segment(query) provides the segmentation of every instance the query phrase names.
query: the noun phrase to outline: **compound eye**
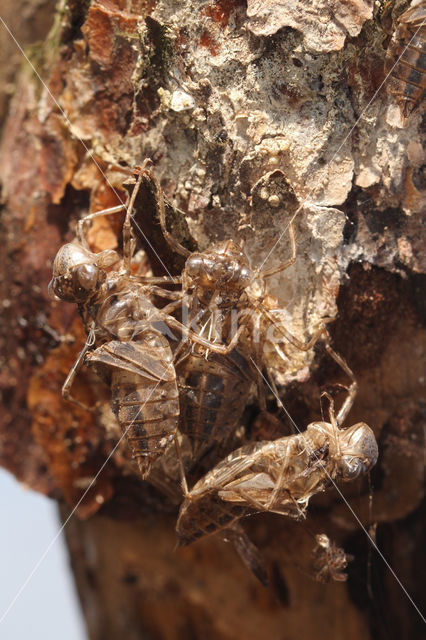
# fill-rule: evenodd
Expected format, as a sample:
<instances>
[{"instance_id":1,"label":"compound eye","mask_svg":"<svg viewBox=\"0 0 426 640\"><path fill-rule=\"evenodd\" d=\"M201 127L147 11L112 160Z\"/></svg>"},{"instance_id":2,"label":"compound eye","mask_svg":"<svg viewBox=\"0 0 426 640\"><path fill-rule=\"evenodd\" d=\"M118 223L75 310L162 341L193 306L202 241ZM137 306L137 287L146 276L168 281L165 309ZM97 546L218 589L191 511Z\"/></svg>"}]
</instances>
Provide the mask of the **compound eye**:
<instances>
[{"instance_id":1,"label":"compound eye","mask_svg":"<svg viewBox=\"0 0 426 640\"><path fill-rule=\"evenodd\" d=\"M341 462L341 471L343 479L348 480L353 480L366 473L368 469L366 465L358 458L344 456Z\"/></svg>"},{"instance_id":2,"label":"compound eye","mask_svg":"<svg viewBox=\"0 0 426 640\"><path fill-rule=\"evenodd\" d=\"M78 282L82 288L88 291L95 288L98 280L98 276L99 270L95 265L91 264L86 264L76 267L76 274Z\"/></svg>"},{"instance_id":3,"label":"compound eye","mask_svg":"<svg viewBox=\"0 0 426 640\"><path fill-rule=\"evenodd\" d=\"M199 276L202 268L203 262L202 258L199 256L191 256L186 263L186 267L187 274L191 277L195 277Z\"/></svg>"},{"instance_id":4,"label":"compound eye","mask_svg":"<svg viewBox=\"0 0 426 640\"><path fill-rule=\"evenodd\" d=\"M242 267L240 271L240 280L246 284L248 287L248 283L249 285L251 280L251 275L250 270L246 267Z\"/></svg>"},{"instance_id":5,"label":"compound eye","mask_svg":"<svg viewBox=\"0 0 426 640\"><path fill-rule=\"evenodd\" d=\"M51 300L57 301L61 299L57 294L55 290L55 278L54 278L49 282L48 289L48 294Z\"/></svg>"},{"instance_id":6,"label":"compound eye","mask_svg":"<svg viewBox=\"0 0 426 640\"><path fill-rule=\"evenodd\" d=\"M51 281L48 286L48 292L51 299L56 300L61 300L65 301L74 302L77 300L75 292L75 288L73 284L71 279L64 276L55 276Z\"/></svg>"}]
</instances>

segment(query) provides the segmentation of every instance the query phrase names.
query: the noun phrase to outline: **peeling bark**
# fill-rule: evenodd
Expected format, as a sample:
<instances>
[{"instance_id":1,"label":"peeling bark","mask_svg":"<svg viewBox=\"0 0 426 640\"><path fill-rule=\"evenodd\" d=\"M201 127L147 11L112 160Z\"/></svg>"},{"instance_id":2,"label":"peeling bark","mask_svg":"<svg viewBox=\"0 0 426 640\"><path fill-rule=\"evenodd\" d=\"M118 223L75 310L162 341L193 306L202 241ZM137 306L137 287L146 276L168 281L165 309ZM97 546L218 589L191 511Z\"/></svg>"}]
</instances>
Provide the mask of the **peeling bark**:
<instances>
[{"instance_id":1,"label":"peeling bark","mask_svg":"<svg viewBox=\"0 0 426 640\"><path fill-rule=\"evenodd\" d=\"M379 440L380 460L372 474L373 500L370 507L368 482L344 487L344 494L366 528L377 524L377 543L416 604L420 606L419 569L423 552L423 406L425 328L423 231L424 187L421 108L403 126L392 98L381 87L388 35L379 12L367 1L325 3L334 17L329 21L322 2L168 1L164 0L61 2L50 37L29 55L57 103L25 65L18 75L2 142L1 297L2 400L0 462L26 484L59 500L65 519L118 441L117 426L110 410L108 389L88 370L79 377L74 394L90 404L100 400L103 410L92 415L61 401L60 387L85 338L73 304L49 302L46 290L58 246L72 238L75 222L87 211L116 205L125 194L124 182L131 168L150 156L167 198L170 224L182 209L190 232L178 227L188 243L191 235L202 249L223 238L243 239L254 267L271 255L268 266L289 256L288 221L297 210L297 263L271 281L270 292L278 298L284 324L298 339L307 340L325 315L336 320L330 327L334 345L354 369L360 388L349 422L369 422ZM91 638L260 638L388 638L419 637L421 621L381 559L369 550L366 536L336 491L314 498L306 526L278 516L255 516L243 524L270 564L271 588L265 591L243 567L231 547L217 537L174 552L175 505L138 478L124 445L115 453L65 529ZM288 362L271 353L268 358L290 415L302 427L320 416L320 388L341 381L341 374L319 348L306 354L290 349ZM311 581L315 533L324 532L355 559L348 565L349 582L323 585ZM147 185L137 209L138 222L173 273L182 266L161 242ZM95 250L117 247L120 216L94 224L90 240ZM251 424L253 436L276 437L276 425ZM391 29L405 3L395 2ZM252 405L245 418L252 423L258 409ZM162 271L146 248L154 273Z\"/></svg>"},{"instance_id":2,"label":"peeling bark","mask_svg":"<svg viewBox=\"0 0 426 640\"><path fill-rule=\"evenodd\" d=\"M346 35L357 36L366 20L370 20L373 16L373 2L360 0L338 0L333 2L298 0L289 3L284 1L278 2L267 0L248 0L247 4L248 28L258 36L269 36L275 34L283 27L292 27L302 33L308 50L324 53L341 49L344 44Z\"/></svg>"}]
</instances>

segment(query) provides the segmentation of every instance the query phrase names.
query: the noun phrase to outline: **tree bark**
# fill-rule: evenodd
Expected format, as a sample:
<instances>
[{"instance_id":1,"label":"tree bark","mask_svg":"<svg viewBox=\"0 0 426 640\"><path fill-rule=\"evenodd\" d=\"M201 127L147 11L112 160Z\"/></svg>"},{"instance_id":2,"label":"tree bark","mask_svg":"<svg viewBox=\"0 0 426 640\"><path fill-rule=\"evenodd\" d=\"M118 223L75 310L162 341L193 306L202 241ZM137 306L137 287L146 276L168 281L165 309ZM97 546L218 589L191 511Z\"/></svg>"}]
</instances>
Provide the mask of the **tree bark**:
<instances>
[{"instance_id":1,"label":"tree bark","mask_svg":"<svg viewBox=\"0 0 426 640\"><path fill-rule=\"evenodd\" d=\"M187 1L151 0L60 1L49 38L28 53L45 86L26 63L18 74L2 141L1 295L2 399L0 462L23 482L59 501L75 576L91 639L188 638L295 638L339 639L420 637L421 618L391 572L391 567L417 606L421 608L420 572L424 530L423 484L424 288L426 265L423 252L424 154L421 142L422 104L404 124L393 97L381 87L388 36L379 10L369 0L276 2L249 0ZM288 222L295 212L298 254L295 265L271 279L269 292L279 299L282 323L299 339L305 342L325 316L335 319L329 326L334 346L355 372L360 390L347 424L365 420L375 431L381 457L370 479L341 488L357 518L335 490L312 499L306 524L262 513L243 524L270 566L270 588L264 589L241 563L233 548L218 535L175 551L176 507L131 470L122 447L112 456L88 494L83 493L117 443L117 426L109 409L108 388L86 369L77 379L74 395L91 405L100 400L104 409L93 415L61 400L61 386L86 337L73 304L49 301L47 289L57 248L73 238L75 223L84 213L117 204L128 171L149 156L167 197L184 215L192 236L201 249L226 238L244 242L253 266L277 264L289 256ZM320 417L320 389L336 382L347 382L320 349L304 353L292 348L285 360L272 351L267 359L289 413L300 429ZM313 536L323 531L353 556L346 583L319 584L312 579ZM94 223L90 239L94 250L118 247L119 219ZM159 235L150 203L136 211L141 227L149 238ZM170 270L181 269L160 239L158 249ZM393 27L407 3L396 1L389 16ZM373 535L389 567L370 545L366 533ZM253 400L246 417L249 427L258 409ZM154 273L161 273L161 265L151 262ZM282 423L283 433L290 433L291 424ZM150 252L142 236L138 243Z\"/></svg>"}]
</instances>

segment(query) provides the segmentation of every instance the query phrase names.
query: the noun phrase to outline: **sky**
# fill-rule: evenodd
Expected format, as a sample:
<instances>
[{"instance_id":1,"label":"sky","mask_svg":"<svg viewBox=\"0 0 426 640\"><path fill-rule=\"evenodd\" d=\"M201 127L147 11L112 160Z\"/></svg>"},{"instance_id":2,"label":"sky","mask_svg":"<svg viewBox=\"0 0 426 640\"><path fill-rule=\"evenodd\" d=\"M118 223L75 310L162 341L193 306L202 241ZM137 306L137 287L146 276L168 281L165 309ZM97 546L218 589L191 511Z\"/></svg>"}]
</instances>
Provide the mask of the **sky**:
<instances>
[{"instance_id":1,"label":"sky","mask_svg":"<svg viewBox=\"0 0 426 640\"><path fill-rule=\"evenodd\" d=\"M0 637L4 640L79 640L88 640L69 566L68 554L62 534L52 546L40 565L5 617L0 623ZM59 530L60 525L55 502L20 485L11 474L0 468L0 620L21 587Z\"/></svg>"}]
</instances>

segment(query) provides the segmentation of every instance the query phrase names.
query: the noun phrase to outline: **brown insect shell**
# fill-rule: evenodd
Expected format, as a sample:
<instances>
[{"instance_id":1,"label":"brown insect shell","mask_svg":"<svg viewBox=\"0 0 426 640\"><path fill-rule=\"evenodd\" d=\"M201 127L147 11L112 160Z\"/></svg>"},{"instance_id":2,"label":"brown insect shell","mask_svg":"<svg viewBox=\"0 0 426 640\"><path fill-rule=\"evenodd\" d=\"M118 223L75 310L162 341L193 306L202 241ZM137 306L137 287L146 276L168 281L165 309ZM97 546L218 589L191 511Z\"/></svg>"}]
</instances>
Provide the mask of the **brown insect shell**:
<instances>
[{"instance_id":1,"label":"brown insect shell","mask_svg":"<svg viewBox=\"0 0 426 640\"><path fill-rule=\"evenodd\" d=\"M352 480L370 470L377 463L378 453L377 443L373 431L366 423L358 423L346 429L339 429L336 433L335 426L325 422L311 423L303 435L309 448L313 451L311 463L315 464L315 458L319 459L319 456L315 456L315 452L319 450L324 439L328 442L327 467L329 475L339 477L346 481Z\"/></svg>"},{"instance_id":2,"label":"brown insect shell","mask_svg":"<svg viewBox=\"0 0 426 640\"><path fill-rule=\"evenodd\" d=\"M367 471L374 465L377 459L377 446L373 432L365 423L359 423L346 430L337 431L334 425L323 421L309 424L306 431L296 436L285 437L275 441L258 443L255 448L251 447L251 459L250 472L246 469L241 477L237 472L235 477L218 490L219 497L228 502L244 502L240 495L240 490L247 489L253 497L258 492L268 495L274 490L284 463L286 480L284 489L289 492L297 502L301 510L305 509L311 496L325 489L331 480L339 478L350 480ZM205 485L201 480L191 492L192 497L205 492ZM226 469L226 463L216 467L216 475L220 468ZM237 484L238 492L233 491ZM214 471L210 475L214 479Z\"/></svg>"},{"instance_id":3,"label":"brown insect shell","mask_svg":"<svg viewBox=\"0 0 426 640\"><path fill-rule=\"evenodd\" d=\"M349 562L354 557L345 554L344 550L331 541L326 534L319 534L315 536L317 545L313 551L314 559L314 563L315 579L321 582L326 583L331 580L340 581L346 581L347 577L345 570Z\"/></svg>"},{"instance_id":4,"label":"brown insect shell","mask_svg":"<svg viewBox=\"0 0 426 640\"><path fill-rule=\"evenodd\" d=\"M193 289L202 305L207 306L213 301L219 307L223 309L235 306L244 291L251 283L253 279L253 273L250 268L248 258L244 251L231 239L217 244L203 252L194 252L187 259L183 273L183 283L185 289Z\"/></svg>"},{"instance_id":5,"label":"brown insect shell","mask_svg":"<svg viewBox=\"0 0 426 640\"><path fill-rule=\"evenodd\" d=\"M378 458L378 446L372 429L365 423L361 422L339 432L339 443L341 454L338 460L338 474L346 481L354 479L360 475L367 473L376 463Z\"/></svg>"},{"instance_id":6,"label":"brown insect shell","mask_svg":"<svg viewBox=\"0 0 426 640\"><path fill-rule=\"evenodd\" d=\"M200 480L191 491L188 499L193 499L202 495L212 487L217 487L219 496L224 500L234 502L241 502L241 498L233 493L233 486L237 483L241 489L243 477L247 479L252 490L261 489L271 492L282 473L283 465L285 466L286 488L291 490L297 498L306 493L307 476L312 479L314 475L318 477L318 481L322 481L324 475L322 469L325 463L319 451L331 452L332 457L338 450L338 445L330 445L330 435L332 431L332 426L325 422L311 423L305 432L294 436L286 436L273 441L261 441L245 445L230 454ZM228 480L222 484L224 477ZM330 475L332 470L327 466ZM234 467L234 473L229 472Z\"/></svg>"},{"instance_id":7,"label":"brown insect shell","mask_svg":"<svg viewBox=\"0 0 426 640\"><path fill-rule=\"evenodd\" d=\"M155 348L164 351L162 340L157 333L170 335L161 315L147 296L144 286L134 281L130 283L127 274L109 273L107 278L98 291L96 299L100 301L98 306L95 305L96 311L96 324L98 328L105 328L109 338L114 335L121 341L141 338L143 333L143 340ZM162 358L167 360L166 354L162 354ZM168 357L172 360L171 351ZM157 330L153 331L153 325Z\"/></svg>"},{"instance_id":8,"label":"brown insect shell","mask_svg":"<svg viewBox=\"0 0 426 640\"><path fill-rule=\"evenodd\" d=\"M230 500L230 494L225 495L235 481L240 482L241 476L237 470L235 477L229 476L228 482L221 486L221 477L228 477L228 471L234 464L236 471L241 461L248 460L250 465L243 465L242 471L243 475L247 474L247 469L250 468L250 474L254 474L265 489L272 489L275 482L281 474L282 464L286 466L286 476L288 485L296 495L310 495L306 490L308 477L315 493L323 482L327 482L327 476L332 478L339 477L349 480L369 470L377 461L378 451L373 431L364 423L359 423L347 429L336 431L336 426L325 422L310 423L304 432L294 436L286 436L277 440L253 443L244 446L232 453L201 479L192 490L189 499L204 494L207 488L215 486L223 490L218 494L224 499ZM266 484L266 474L271 477ZM311 482L316 476L318 483Z\"/></svg>"},{"instance_id":9,"label":"brown insect shell","mask_svg":"<svg viewBox=\"0 0 426 640\"><path fill-rule=\"evenodd\" d=\"M398 19L396 28L389 45L385 63L385 72L391 74L387 86L388 93L393 94L401 110L402 115L405 121L413 111L419 107L422 102L426 85L425 63L426 13L426 0L414 0L409 8Z\"/></svg>"},{"instance_id":10,"label":"brown insect shell","mask_svg":"<svg viewBox=\"0 0 426 640\"><path fill-rule=\"evenodd\" d=\"M71 302L84 302L106 278L104 267L109 266L118 260L118 254L112 250L108 250L95 254L78 243L67 243L60 248L55 258L53 268L53 276L48 286L49 295L54 299L59 299Z\"/></svg>"},{"instance_id":11,"label":"brown insect shell","mask_svg":"<svg viewBox=\"0 0 426 640\"><path fill-rule=\"evenodd\" d=\"M415 26L420 26L423 22L425 18L425 4L424 0L413 0L410 7L404 12L402 14L399 19L399 22L407 24L411 23L417 25Z\"/></svg>"}]
</instances>

